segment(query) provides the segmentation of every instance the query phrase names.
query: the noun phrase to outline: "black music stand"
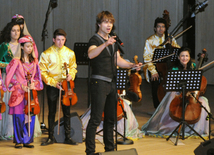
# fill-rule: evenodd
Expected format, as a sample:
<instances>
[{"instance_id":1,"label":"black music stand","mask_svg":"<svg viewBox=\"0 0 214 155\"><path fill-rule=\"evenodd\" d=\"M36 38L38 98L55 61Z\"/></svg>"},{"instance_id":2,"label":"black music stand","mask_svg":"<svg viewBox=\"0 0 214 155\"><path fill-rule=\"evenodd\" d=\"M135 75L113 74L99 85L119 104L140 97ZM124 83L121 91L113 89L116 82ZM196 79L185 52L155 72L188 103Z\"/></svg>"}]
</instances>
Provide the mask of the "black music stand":
<instances>
[{"instance_id":1,"label":"black music stand","mask_svg":"<svg viewBox=\"0 0 214 155\"><path fill-rule=\"evenodd\" d=\"M87 54L88 48L88 43L81 42L78 42L74 43L74 50L76 57L76 61L77 65L87 65L89 64L88 57L88 52Z\"/></svg>"},{"instance_id":2,"label":"black music stand","mask_svg":"<svg viewBox=\"0 0 214 155\"><path fill-rule=\"evenodd\" d=\"M91 75L90 70L91 72L90 66L90 62L88 58L88 52L87 54L88 48L88 43L82 42L78 42L74 43L74 50L76 58L76 61L77 65L88 65L88 108L90 105L90 100L91 102L90 93L90 73Z\"/></svg>"},{"instance_id":3,"label":"black music stand","mask_svg":"<svg viewBox=\"0 0 214 155\"><path fill-rule=\"evenodd\" d=\"M205 141L205 139L190 126L185 120L185 103L186 105L185 98L185 93L187 89L187 91L200 90L201 81L202 77L202 71L200 70L176 70L172 71L168 71L167 77L166 80L166 91L181 91L182 89L182 120L179 124L170 135L166 140L168 141L171 136L175 133L180 126L181 126L182 134L182 140L184 140L185 126L185 125L187 126L196 134L202 139ZM175 144L173 145L177 145L178 140L180 133L181 132L178 132Z\"/></svg>"},{"instance_id":4,"label":"black music stand","mask_svg":"<svg viewBox=\"0 0 214 155\"><path fill-rule=\"evenodd\" d=\"M161 58L165 56L170 55L170 54L175 53L172 57L171 55L171 62L172 62L176 61L178 57L178 53L179 49L177 48L172 48L172 53L171 53L170 49L162 48L160 49L155 49L153 57L153 61ZM162 59L155 62L160 62L158 63L162 62L166 62L166 59Z\"/></svg>"},{"instance_id":5,"label":"black music stand","mask_svg":"<svg viewBox=\"0 0 214 155\"><path fill-rule=\"evenodd\" d=\"M127 80L127 78L128 74L126 69L117 69L117 83L116 81L117 90L126 90ZM127 117L126 112L123 107L121 103L119 104L122 109L123 113L124 123L124 132L122 136L120 133L116 132L117 133L122 137L121 139L117 139L117 138L116 136L117 141L116 139L117 144L122 144L124 145L133 144L133 141L129 139L126 138L126 133L125 135L126 129L126 121ZM118 96L118 101L120 101L119 98Z\"/></svg>"}]
</instances>

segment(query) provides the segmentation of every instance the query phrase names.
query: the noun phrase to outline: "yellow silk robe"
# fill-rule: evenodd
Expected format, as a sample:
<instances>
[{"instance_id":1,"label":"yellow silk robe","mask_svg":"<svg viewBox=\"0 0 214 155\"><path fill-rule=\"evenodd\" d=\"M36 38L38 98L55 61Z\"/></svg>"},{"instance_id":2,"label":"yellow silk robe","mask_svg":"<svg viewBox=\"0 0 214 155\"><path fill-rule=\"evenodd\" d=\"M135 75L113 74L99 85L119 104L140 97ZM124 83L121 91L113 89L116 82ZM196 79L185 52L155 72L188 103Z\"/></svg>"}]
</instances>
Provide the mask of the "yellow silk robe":
<instances>
[{"instance_id":1,"label":"yellow silk robe","mask_svg":"<svg viewBox=\"0 0 214 155\"><path fill-rule=\"evenodd\" d=\"M163 43L165 39L165 35L164 35L161 37L157 36L159 35L153 34L152 36L148 37L146 41L145 42L144 53L143 57L144 59L144 63L147 63L148 63L147 65L143 68L144 72L144 75L148 83L149 81L148 71L153 75L157 73L157 71L155 65L153 63L149 63L148 62L151 62L152 60L155 49L161 48L165 48L165 44L164 46L157 46ZM172 44L171 44L173 47L180 48L180 47L177 43L175 39L172 39Z\"/></svg>"},{"instance_id":2,"label":"yellow silk robe","mask_svg":"<svg viewBox=\"0 0 214 155\"><path fill-rule=\"evenodd\" d=\"M64 68L64 63L66 62L68 66L68 75L69 73L74 81L75 77L75 76L77 72L76 67L77 69L76 59L74 51L65 46L61 47L63 48L58 48L57 46L53 45L52 46L42 53L40 57L40 61L39 63L42 79L46 84L51 86L56 87L57 82L61 82L62 80L66 79L66 71Z\"/></svg>"}]
</instances>

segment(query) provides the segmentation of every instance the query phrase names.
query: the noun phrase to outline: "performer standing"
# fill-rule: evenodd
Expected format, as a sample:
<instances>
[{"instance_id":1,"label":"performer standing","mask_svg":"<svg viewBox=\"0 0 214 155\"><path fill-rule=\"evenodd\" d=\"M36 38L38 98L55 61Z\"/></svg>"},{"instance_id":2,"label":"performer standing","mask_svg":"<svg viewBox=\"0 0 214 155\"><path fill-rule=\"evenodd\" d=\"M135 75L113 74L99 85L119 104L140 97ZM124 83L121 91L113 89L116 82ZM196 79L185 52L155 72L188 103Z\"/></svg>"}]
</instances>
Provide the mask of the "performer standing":
<instances>
[{"instance_id":1,"label":"performer standing","mask_svg":"<svg viewBox=\"0 0 214 155\"><path fill-rule=\"evenodd\" d=\"M179 122L174 121L169 115L170 105L173 99L181 93L179 92L167 92L165 96L148 122L142 126L142 131L144 131L147 135L159 137L165 137L170 135L177 126L178 126ZM191 52L189 48L182 48L180 49L179 50L178 57L178 61L175 66L173 66L172 70L192 70L196 69L196 64L191 61L190 56L190 52ZM206 119L208 114L202 107L199 121L196 123L191 125L201 136L206 137L209 135L209 121ZM209 111L210 111L210 109L207 98L203 97L205 96L201 96L200 95L199 100L205 108ZM194 133L189 127L185 126L185 136L189 136L193 134ZM193 113L193 111L195 109L191 109ZM195 99L196 104L198 104Z\"/></svg>"},{"instance_id":2,"label":"performer standing","mask_svg":"<svg viewBox=\"0 0 214 155\"><path fill-rule=\"evenodd\" d=\"M28 35L32 37L33 38L30 34L27 28L26 23L23 16L21 15L17 14L12 17L11 21L16 23L20 25L21 30L21 34L26 35ZM34 44L33 45L35 56L37 59L38 57L38 52L37 47L34 40L33 39Z\"/></svg>"},{"instance_id":3,"label":"performer standing","mask_svg":"<svg viewBox=\"0 0 214 155\"><path fill-rule=\"evenodd\" d=\"M116 36L109 36L109 34L112 30L115 20L112 14L108 11L102 11L97 15L96 22L96 33L89 41L88 57L90 58L92 70L91 81L91 117L88 124L86 131L86 155L93 155L95 151L95 140L96 130L100 123L102 119L102 114L104 110L103 138L105 145L105 151L113 151L114 149L113 131L115 118L115 110L117 101L116 80L116 67L117 65L122 68L131 68L135 66L138 66L142 64L136 65L125 60L119 55L118 49L115 43Z\"/></svg>"},{"instance_id":4,"label":"performer standing","mask_svg":"<svg viewBox=\"0 0 214 155\"><path fill-rule=\"evenodd\" d=\"M144 53L143 58L144 56L144 62L149 64L147 64L146 68L144 68L144 73L146 73L145 77L148 83L149 81L150 83L149 75L151 75L151 78L152 94L154 108L157 108L160 102L159 101L157 95L158 85L159 87L160 81L158 71L156 70L156 66L152 63L148 63L148 62L152 61L153 56L155 49L160 48L166 48L166 46L158 46L161 44L165 41L165 36L169 34L165 34L166 30L166 23L165 19L161 18L157 17L154 24L154 28L155 34L154 34L146 39L148 40L145 41ZM179 48L181 47L176 43L175 39L172 39L171 44L171 46Z\"/></svg>"},{"instance_id":5,"label":"performer standing","mask_svg":"<svg viewBox=\"0 0 214 155\"><path fill-rule=\"evenodd\" d=\"M20 59L14 58L9 64L6 69L7 74L5 82L6 86L10 92L11 91L13 92L12 93L8 104L10 108L9 109L9 114L13 115L14 138L15 148L22 148L22 143L24 147L33 148L34 146L29 144L33 142L34 134L35 116L31 116L30 120L26 119L24 112L24 108L26 103L26 101L24 98L24 93L28 91L28 89L30 89L41 90L44 88L43 87L38 61L35 57L35 55L33 49L33 39L29 36L25 36L21 38L20 37L19 41L22 50ZM26 76L28 72L32 75L30 87L28 88L27 83ZM28 131L28 123L30 123L30 131ZM30 136L29 137L28 132L30 132ZM12 84L12 86L9 85Z\"/></svg>"},{"instance_id":6,"label":"performer standing","mask_svg":"<svg viewBox=\"0 0 214 155\"><path fill-rule=\"evenodd\" d=\"M9 22L3 29L1 32L0 37L0 66L2 69L2 77L4 82L6 78L6 67L13 58L20 58L21 53L20 46L18 42L19 37L20 39L21 30L20 32L20 27L17 23L13 22ZM12 139L13 137L13 126L12 115L9 115L8 113L9 111L8 102L10 98L10 92L6 91L4 94L4 96L3 101L4 101L6 105L6 109L5 113L1 114L0 115L2 115L2 118L0 118L0 139L6 140L8 139Z\"/></svg>"},{"instance_id":7,"label":"performer standing","mask_svg":"<svg viewBox=\"0 0 214 155\"><path fill-rule=\"evenodd\" d=\"M54 132L54 127L55 117L56 111L57 99L59 96L59 89L63 89L61 87L61 81L66 79L67 81L74 80L77 72L76 67L77 67L75 54L72 50L65 46L64 45L66 41L66 33L64 30L60 29L56 29L53 35L53 40L54 44L41 54L39 63L42 77L42 79L45 83L47 85L47 89L48 105L49 112L48 116L49 136L46 142L41 143L42 147L43 146L55 143ZM69 107L62 104L62 108L64 117L65 139L64 143L68 144L77 145L77 143L71 139L70 134L70 105ZM68 65L69 72L68 70L68 74L66 77L66 72L63 68L64 64L65 61L69 66Z\"/></svg>"}]
</instances>

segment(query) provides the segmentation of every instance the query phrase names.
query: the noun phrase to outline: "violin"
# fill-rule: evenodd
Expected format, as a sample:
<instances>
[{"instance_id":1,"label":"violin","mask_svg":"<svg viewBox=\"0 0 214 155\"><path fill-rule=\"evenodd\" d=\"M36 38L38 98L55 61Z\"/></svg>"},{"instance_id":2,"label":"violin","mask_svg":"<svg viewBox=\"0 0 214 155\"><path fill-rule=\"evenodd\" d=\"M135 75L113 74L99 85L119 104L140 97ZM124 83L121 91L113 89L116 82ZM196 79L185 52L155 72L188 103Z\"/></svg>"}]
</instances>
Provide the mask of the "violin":
<instances>
[{"instance_id":1,"label":"violin","mask_svg":"<svg viewBox=\"0 0 214 155\"><path fill-rule=\"evenodd\" d=\"M65 106L75 105L77 103L78 99L76 93L75 94L73 90L75 86L74 83L74 81L73 80L67 81L65 78L65 81L64 79L62 83L62 87L64 90L63 94L64 93L62 97L62 101ZM64 66L64 67L66 71L66 77L68 74L67 64L65 61Z\"/></svg>"},{"instance_id":2,"label":"violin","mask_svg":"<svg viewBox=\"0 0 214 155\"><path fill-rule=\"evenodd\" d=\"M118 98L117 107L117 121L121 120L124 114L123 115L124 104L123 100L120 98ZM118 94L122 94L122 90L118 90ZM104 119L104 113L103 111L102 118L102 122ZM122 105L123 109L121 107Z\"/></svg>"},{"instance_id":3,"label":"violin","mask_svg":"<svg viewBox=\"0 0 214 155\"><path fill-rule=\"evenodd\" d=\"M189 104L186 104L185 111L185 121L189 124L193 124L199 121L201 113L201 106L199 102L197 101L201 95L205 93L207 84L207 81L205 77L203 75L201 81L201 86L199 91L187 92L186 91L185 97L185 101ZM176 96L175 97L170 104L169 114L172 119L178 122L182 121L182 92L180 95ZM205 54L201 54L201 55L197 69L200 69L201 66L204 58L205 56ZM204 49L203 52L205 51Z\"/></svg>"},{"instance_id":4,"label":"violin","mask_svg":"<svg viewBox=\"0 0 214 155\"><path fill-rule=\"evenodd\" d=\"M24 111L26 115L36 115L40 112L40 108L38 100L37 91L35 90L29 90L27 93L26 91L24 95L25 97L26 102L27 100L27 105L25 107ZM31 75L28 71L27 74L26 78L28 81L28 87L31 83Z\"/></svg>"},{"instance_id":5,"label":"violin","mask_svg":"<svg viewBox=\"0 0 214 155\"><path fill-rule=\"evenodd\" d=\"M130 77L129 78L130 84L130 88L128 90L137 94L138 98L137 102L141 101L142 97L142 92L141 94L140 86L142 82L142 78L138 71L134 72L136 73L131 73ZM138 57L136 54L134 57L135 64L138 64Z\"/></svg>"},{"instance_id":6,"label":"violin","mask_svg":"<svg viewBox=\"0 0 214 155\"><path fill-rule=\"evenodd\" d=\"M1 93L0 104L0 113L4 113L6 111L6 107L5 102L3 102L4 91L1 89Z\"/></svg>"}]
</instances>

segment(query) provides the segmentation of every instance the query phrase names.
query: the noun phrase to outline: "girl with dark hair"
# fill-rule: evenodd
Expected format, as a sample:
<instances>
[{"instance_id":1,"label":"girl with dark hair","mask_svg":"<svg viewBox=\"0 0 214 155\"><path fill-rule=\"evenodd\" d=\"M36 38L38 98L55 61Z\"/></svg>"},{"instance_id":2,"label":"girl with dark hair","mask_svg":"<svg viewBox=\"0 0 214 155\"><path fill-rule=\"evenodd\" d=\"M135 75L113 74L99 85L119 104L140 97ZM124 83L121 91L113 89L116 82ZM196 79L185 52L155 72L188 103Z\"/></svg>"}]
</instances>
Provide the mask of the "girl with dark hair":
<instances>
[{"instance_id":1,"label":"girl with dark hair","mask_svg":"<svg viewBox=\"0 0 214 155\"><path fill-rule=\"evenodd\" d=\"M27 28L26 23L23 16L18 14L17 14L13 16L11 20L11 21L16 23L20 25L21 31L23 34L24 35L28 35L32 37ZM33 46L34 50L34 52L37 59L38 57L38 52L37 47L34 40L33 39L34 45L33 44L34 48Z\"/></svg>"},{"instance_id":2,"label":"girl with dark hair","mask_svg":"<svg viewBox=\"0 0 214 155\"><path fill-rule=\"evenodd\" d=\"M7 74L5 82L7 89L12 92L11 95L10 99L8 103L9 107L9 112L13 117L13 126L14 132L13 136L14 136L13 142L15 143L15 148L23 148L21 147L33 148L34 146L29 144L33 142L34 135L35 115L30 117L31 118L30 120L26 119L24 112L24 108L26 104L26 100L24 98L24 93L29 91L27 89L41 90L43 89L43 85L37 59L35 56L33 48L33 40L31 36L25 36L19 39L19 43L21 44L21 50L22 52L20 58L14 58L9 64L6 69L7 73ZM27 85L27 78L26 80L27 73L30 73L32 77L31 78L31 83L29 87ZM27 134L29 133L28 128L28 123L30 123L30 136Z\"/></svg>"},{"instance_id":3,"label":"girl with dark hair","mask_svg":"<svg viewBox=\"0 0 214 155\"><path fill-rule=\"evenodd\" d=\"M146 124L142 126L142 131L144 131L147 135L151 136L162 137L166 137L170 135L177 126L178 126L179 122L174 121L170 116L169 113L169 108L172 101L176 96L180 94L180 92L167 92L165 96L161 102L152 116ZM190 56L190 49L185 47L182 47L179 51L178 57L178 61L174 67L172 67L172 70L192 70L196 68L196 64L192 62ZM191 124L195 131L199 133L202 137L208 137L209 133L209 121L206 121L207 113L202 107L201 112L201 114L198 122L194 124ZM210 111L210 109L207 98L203 97L205 96L201 96L200 95L199 100L205 108L209 111ZM190 128L185 126L185 138L186 136L199 137L194 134L194 133Z\"/></svg>"},{"instance_id":4,"label":"girl with dark hair","mask_svg":"<svg viewBox=\"0 0 214 155\"><path fill-rule=\"evenodd\" d=\"M4 69L2 69L3 74L2 72L3 81L5 81L6 75L5 67L6 69L6 67L13 58L21 57L20 56L20 46L18 42L21 32L20 31L20 27L17 23L13 22L11 22L7 24L1 32L0 35L0 67ZM12 116L8 115L9 108L6 106L6 111L2 114L0 114L1 115L0 120L0 139L12 139L13 134L12 121ZM3 100L5 103L7 106L10 97L10 94L7 90L4 94L4 96Z\"/></svg>"}]
</instances>

